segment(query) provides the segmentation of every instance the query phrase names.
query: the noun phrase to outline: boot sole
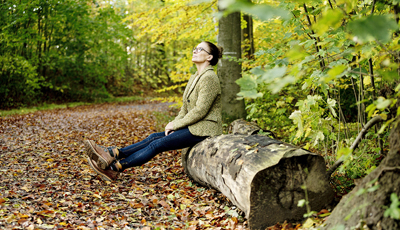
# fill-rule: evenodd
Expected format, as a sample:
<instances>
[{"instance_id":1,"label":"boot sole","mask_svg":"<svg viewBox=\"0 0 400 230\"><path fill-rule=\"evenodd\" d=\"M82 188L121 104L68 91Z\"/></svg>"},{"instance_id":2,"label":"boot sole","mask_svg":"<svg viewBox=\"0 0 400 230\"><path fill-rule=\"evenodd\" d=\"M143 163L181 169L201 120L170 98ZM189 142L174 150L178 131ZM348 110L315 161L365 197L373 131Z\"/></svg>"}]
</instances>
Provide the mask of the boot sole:
<instances>
[{"instance_id":1,"label":"boot sole","mask_svg":"<svg viewBox=\"0 0 400 230\"><path fill-rule=\"evenodd\" d=\"M96 152L92 144L89 140L85 140L85 146L87 151L86 152L87 156L91 158L91 159L97 163L98 167L102 168L100 169L105 169L109 166L106 160L100 155Z\"/></svg>"},{"instance_id":2,"label":"boot sole","mask_svg":"<svg viewBox=\"0 0 400 230\"><path fill-rule=\"evenodd\" d=\"M87 157L87 160L92 169L103 179L107 181L113 182L112 178L108 177L108 176L101 172L94 166L90 157Z\"/></svg>"}]
</instances>

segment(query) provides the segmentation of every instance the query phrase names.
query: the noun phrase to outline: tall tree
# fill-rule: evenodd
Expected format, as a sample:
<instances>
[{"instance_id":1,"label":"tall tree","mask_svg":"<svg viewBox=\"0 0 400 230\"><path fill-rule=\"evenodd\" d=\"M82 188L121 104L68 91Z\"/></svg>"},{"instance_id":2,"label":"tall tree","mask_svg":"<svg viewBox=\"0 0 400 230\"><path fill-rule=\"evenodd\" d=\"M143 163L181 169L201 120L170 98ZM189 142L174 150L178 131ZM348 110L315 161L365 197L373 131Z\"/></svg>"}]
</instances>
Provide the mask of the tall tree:
<instances>
[{"instance_id":1,"label":"tall tree","mask_svg":"<svg viewBox=\"0 0 400 230\"><path fill-rule=\"evenodd\" d=\"M244 102L243 100L237 100L237 95L240 91L240 88L235 81L241 78L241 63L237 60L241 58L241 17L240 12L235 12L223 17L219 20L219 27L218 44L224 48L224 58L218 63L218 75L221 82L222 96L221 98L222 102L223 120L227 122L240 118L245 118L246 114ZM224 10L219 3L219 12Z\"/></svg>"}]
</instances>

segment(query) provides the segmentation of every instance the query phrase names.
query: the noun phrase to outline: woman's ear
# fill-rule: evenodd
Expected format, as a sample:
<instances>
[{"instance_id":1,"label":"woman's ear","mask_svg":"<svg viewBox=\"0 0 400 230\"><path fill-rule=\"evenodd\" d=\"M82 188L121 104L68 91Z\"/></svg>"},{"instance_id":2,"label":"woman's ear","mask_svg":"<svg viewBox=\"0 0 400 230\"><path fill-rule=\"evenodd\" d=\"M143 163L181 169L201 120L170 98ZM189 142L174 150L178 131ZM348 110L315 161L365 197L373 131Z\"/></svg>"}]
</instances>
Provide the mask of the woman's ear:
<instances>
[{"instance_id":1,"label":"woman's ear","mask_svg":"<svg viewBox=\"0 0 400 230\"><path fill-rule=\"evenodd\" d=\"M207 58L207 61L211 61L213 57L213 55L209 55Z\"/></svg>"}]
</instances>

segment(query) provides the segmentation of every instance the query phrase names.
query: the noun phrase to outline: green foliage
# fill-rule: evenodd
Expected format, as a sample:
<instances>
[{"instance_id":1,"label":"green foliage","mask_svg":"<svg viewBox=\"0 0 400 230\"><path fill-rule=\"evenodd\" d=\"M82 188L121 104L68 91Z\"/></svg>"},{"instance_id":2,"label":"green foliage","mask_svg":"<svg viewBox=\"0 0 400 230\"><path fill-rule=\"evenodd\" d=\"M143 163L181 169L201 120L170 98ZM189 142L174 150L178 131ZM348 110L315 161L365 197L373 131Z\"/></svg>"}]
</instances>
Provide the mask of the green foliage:
<instances>
[{"instance_id":1,"label":"green foliage","mask_svg":"<svg viewBox=\"0 0 400 230\"><path fill-rule=\"evenodd\" d=\"M273 132L279 136L279 138L288 138L288 134L285 132L288 132L292 122L289 118L289 115L293 112L296 101L296 92L289 90L282 91L278 94L272 94L267 90L262 90L266 88L266 86L264 83L257 88L261 91L265 92L262 96L251 100L246 100L246 105L247 119L257 122L260 127L265 130L269 130Z\"/></svg>"},{"instance_id":2,"label":"green foliage","mask_svg":"<svg viewBox=\"0 0 400 230\"><path fill-rule=\"evenodd\" d=\"M242 89L238 96L246 100L248 119L257 121L264 127L268 127L289 136L288 140L305 148L312 148L319 152L323 152L329 163L333 163L342 154L346 155L346 162L342 172L351 179L364 176L374 168L382 158L381 153L385 148L381 149L375 140L388 134L386 128L400 112L396 107L399 95L398 50L400 49L399 26L392 13L395 3L384 2L330 1L311 0L307 1L281 1L275 14L267 9L266 14L278 16L282 9L291 12L292 18L278 17L264 19L261 12L254 11L250 13L263 21L256 21L255 41L256 51L253 60L243 60L244 69L243 78L236 81ZM346 154L341 151L352 144L361 127L360 123L364 124L374 115L381 115L387 122L380 128L380 137L373 131L361 145L362 150ZM286 107L287 117L291 119L290 123L278 122L277 104L272 95L279 97L289 92L294 95L295 103ZM246 1L236 0L226 1L228 8L233 11ZM255 4L268 4L271 10L278 6L273 2L259 1Z\"/></svg>"},{"instance_id":3,"label":"green foliage","mask_svg":"<svg viewBox=\"0 0 400 230\"><path fill-rule=\"evenodd\" d=\"M17 3L13 1L3 1L0 14L0 25L2 29L0 33L0 51L2 66L6 63L14 63L12 68L2 69L2 80L8 83L0 85L0 92L7 97L7 102L1 103L1 109L26 106L42 102L79 101L96 101L115 96L128 95L134 94L139 84L154 87L165 82L166 76L160 77L157 71L162 67L144 65L140 62L132 62L129 56L130 48L134 46L136 41L132 36L132 30L127 27L127 23L122 21L125 16L124 6L95 2L87 0L81 1L59 1L55 0L43 1L30 1L24 0ZM9 79L15 79L20 74L20 82ZM149 71L137 71L145 69ZM150 78L142 78L143 75ZM156 65L160 65L159 60Z\"/></svg>"},{"instance_id":4,"label":"green foliage","mask_svg":"<svg viewBox=\"0 0 400 230\"><path fill-rule=\"evenodd\" d=\"M365 42L374 41L376 40L385 43L391 41L391 31L395 31L399 28L393 16L388 14L384 15L371 15L357 19L348 23L347 29L355 36L358 41Z\"/></svg>"},{"instance_id":5,"label":"green foliage","mask_svg":"<svg viewBox=\"0 0 400 230\"><path fill-rule=\"evenodd\" d=\"M307 99L303 100L299 100L296 104L299 110L294 111L289 118L293 120L294 124L296 124L298 128L293 140L295 142L306 139L308 140L305 147L307 150L312 142L312 146L316 146L320 142L325 140L325 137L329 137L332 131L331 127L333 124L332 120L337 116L335 110L336 101L328 97L326 101L322 100L322 96L316 95L312 96L308 94Z\"/></svg>"},{"instance_id":6,"label":"green foliage","mask_svg":"<svg viewBox=\"0 0 400 230\"><path fill-rule=\"evenodd\" d=\"M250 1L246 0L219 0L219 4L220 8L225 9L226 9L223 14L226 15L233 12L239 11L244 12L251 15L255 15L257 17L262 20L268 20L275 17L280 17L284 19L289 19L290 17L290 12L284 9L274 6L267 4L255 4Z\"/></svg>"},{"instance_id":7,"label":"green foliage","mask_svg":"<svg viewBox=\"0 0 400 230\"><path fill-rule=\"evenodd\" d=\"M398 197L396 193L392 193L390 197L391 203L390 207L387 208L384 213L384 217L389 217L395 219L400 219L400 202Z\"/></svg>"},{"instance_id":8,"label":"green foliage","mask_svg":"<svg viewBox=\"0 0 400 230\"><path fill-rule=\"evenodd\" d=\"M164 84L160 91L164 91L180 89L187 84L181 84L188 80L190 75L196 72L191 61L192 53L192 49L200 42L206 40L215 42L217 32L214 28L217 26L212 14L217 12L216 0L210 1L202 1L195 3L189 0L181 1L149 1L131 0L130 4L134 12L125 18L133 29L139 31L135 36L137 42L135 48L135 58L139 60L142 56L147 60L147 64L143 63L143 65L149 65L153 62L162 68L163 78L160 77L156 79L167 79L179 84L170 88ZM147 45L153 47L157 47L162 49L162 56L156 56L147 58L149 50L142 50ZM147 79L149 75L145 70L140 76Z\"/></svg>"},{"instance_id":9,"label":"green foliage","mask_svg":"<svg viewBox=\"0 0 400 230\"><path fill-rule=\"evenodd\" d=\"M43 77L38 76L35 68L24 58L20 56L0 56L0 104L4 107L9 107L26 106L28 101L31 103L35 103L35 98L41 93L37 91L44 85Z\"/></svg>"}]
</instances>

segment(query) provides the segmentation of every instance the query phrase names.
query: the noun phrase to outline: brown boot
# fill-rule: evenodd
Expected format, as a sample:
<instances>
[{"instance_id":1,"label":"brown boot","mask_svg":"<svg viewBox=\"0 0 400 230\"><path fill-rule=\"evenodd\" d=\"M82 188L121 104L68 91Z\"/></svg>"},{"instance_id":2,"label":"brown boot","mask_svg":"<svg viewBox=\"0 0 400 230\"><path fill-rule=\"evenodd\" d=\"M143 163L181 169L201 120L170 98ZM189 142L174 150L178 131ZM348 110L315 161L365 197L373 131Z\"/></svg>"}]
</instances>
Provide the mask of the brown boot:
<instances>
[{"instance_id":1,"label":"brown boot","mask_svg":"<svg viewBox=\"0 0 400 230\"><path fill-rule=\"evenodd\" d=\"M96 162L89 157L87 157L87 160L92 169L101 176L102 179L109 181L111 181L111 182L116 180L119 173L119 172L114 171L110 169L102 169L97 166Z\"/></svg>"},{"instance_id":2,"label":"brown boot","mask_svg":"<svg viewBox=\"0 0 400 230\"><path fill-rule=\"evenodd\" d=\"M86 149L86 153L92 160L96 162L97 166L101 168L102 169L107 169L113 161L114 162L118 157L118 149L114 148L103 148L95 143L94 141L90 140L86 140L85 143Z\"/></svg>"}]
</instances>

